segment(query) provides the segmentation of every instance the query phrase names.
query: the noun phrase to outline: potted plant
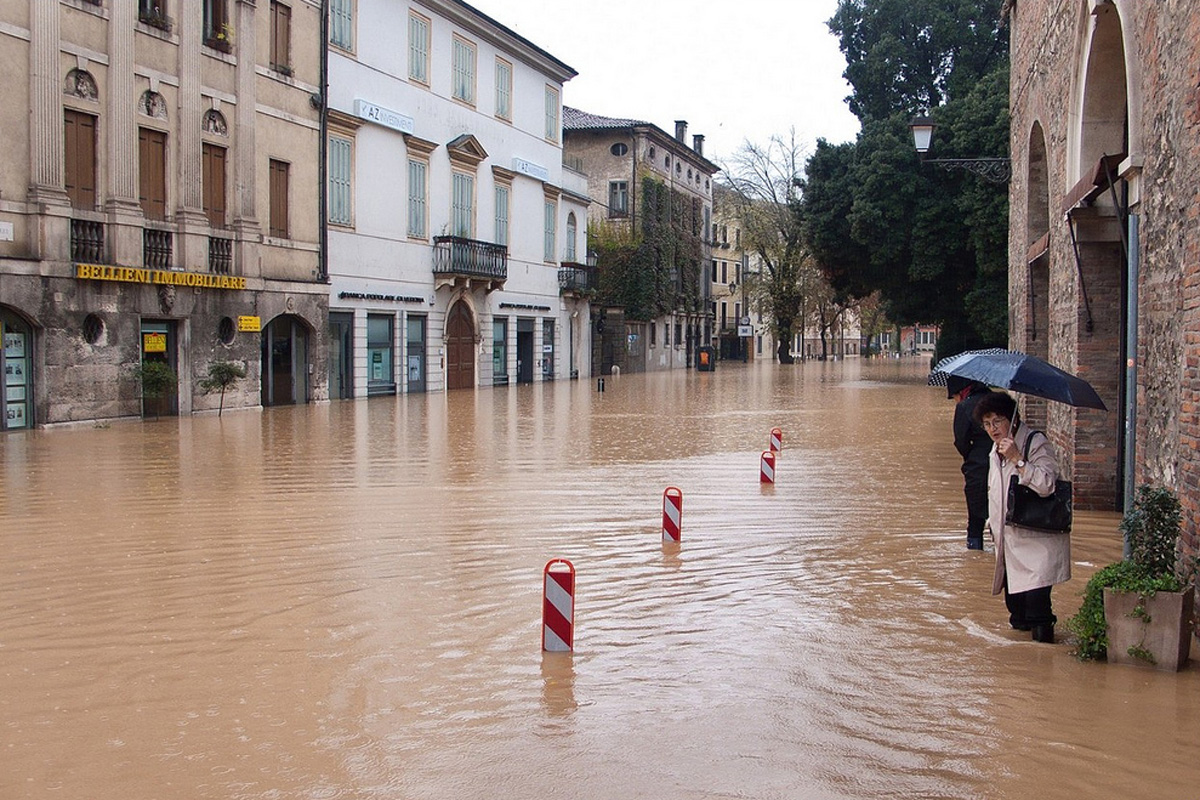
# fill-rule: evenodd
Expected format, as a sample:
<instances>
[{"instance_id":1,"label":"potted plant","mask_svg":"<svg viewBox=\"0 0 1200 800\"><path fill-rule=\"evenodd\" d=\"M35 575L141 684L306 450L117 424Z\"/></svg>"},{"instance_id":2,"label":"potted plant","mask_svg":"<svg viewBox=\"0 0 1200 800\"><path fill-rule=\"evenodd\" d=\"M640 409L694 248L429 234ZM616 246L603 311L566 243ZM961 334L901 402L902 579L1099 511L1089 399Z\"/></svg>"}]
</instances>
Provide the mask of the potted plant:
<instances>
[{"instance_id":1,"label":"potted plant","mask_svg":"<svg viewBox=\"0 0 1200 800\"><path fill-rule=\"evenodd\" d=\"M1169 489L1141 486L1134 504L1123 517L1120 528L1131 548L1128 559L1104 567L1089 579L1080 610L1067 624L1078 638L1076 653L1081 660L1106 659L1111 662L1153 666L1162 670L1178 671L1188 660L1192 635L1196 558L1185 558L1179 553L1181 512L1179 501Z\"/></svg>"},{"instance_id":2,"label":"potted plant","mask_svg":"<svg viewBox=\"0 0 1200 800\"><path fill-rule=\"evenodd\" d=\"M224 395L227 389L246 376L246 368L242 365L230 362L220 361L209 364L207 377L200 380L200 386L205 393L220 390L218 416L222 416Z\"/></svg>"},{"instance_id":3,"label":"potted plant","mask_svg":"<svg viewBox=\"0 0 1200 800\"><path fill-rule=\"evenodd\" d=\"M133 370L135 376L139 381L142 389L143 407L143 413L151 410L156 418L161 415L166 397L175 391L177 384L177 375L167 362L154 360L143 360Z\"/></svg>"}]
</instances>

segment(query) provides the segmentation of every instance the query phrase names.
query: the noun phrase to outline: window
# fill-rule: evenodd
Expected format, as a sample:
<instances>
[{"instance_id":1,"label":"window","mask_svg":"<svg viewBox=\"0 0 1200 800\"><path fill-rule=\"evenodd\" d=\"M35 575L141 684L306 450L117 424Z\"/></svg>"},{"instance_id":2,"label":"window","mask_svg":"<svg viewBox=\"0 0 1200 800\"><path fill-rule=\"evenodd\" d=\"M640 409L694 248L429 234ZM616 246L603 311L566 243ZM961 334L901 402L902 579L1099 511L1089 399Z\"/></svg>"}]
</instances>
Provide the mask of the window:
<instances>
[{"instance_id":1,"label":"window","mask_svg":"<svg viewBox=\"0 0 1200 800\"><path fill-rule=\"evenodd\" d=\"M289 163L270 158L269 165L270 174L269 191L270 199L269 216L269 235L278 238L286 238L290 237L289 226Z\"/></svg>"},{"instance_id":2,"label":"window","mask_svg":"<svg viewBox=\"0 0 1200 800\"><path fill-rule=\"evenodd\" d=\"M620 157L626 155L628 151L628 146L623 143L616 143L611 146L610 151L614 156Z\"/></svg>"},{"instance_id":3,"label":"window","mask_svg":"<svg viewBox=\"0 0 1200 800\"><path fill-rule=\"evenodd\" d=\"M172 22L167 12L167 0L138 0L138 20L144 24L157 28L166 32L171 32ZM94 5L100 5L99 0L95 0Z\"/></svg>"},{"instance_id":4,"label":"window","mask_svg":"<svg viewBox=\"0 0 1200 800\"><path fill-rule=\"evenodd\" d=\"M474 45L462 39L455 37L452 46L452 94L453 98L471 105L475 104L475 62L476 54Z\"/></svg>"},{"instance_id":5,"label":"window","mask_svg":"<svg viewBox=\"0 0 1200 800\"><path fill-rule=\"evenodd\" d=\"M721 260L720 265L720 283L728 284L727 262Z\"/></svg>"},{"instance_id":6,"label":"window","mask_svg":"<svg viewBox=\"0 0 1200 800\"><path fill-rule=\"evenodd\" d=\"M657 323L652 321L649 326L649 347L656 347L657 343Z\"/></svg>"},{"instance_id":7,"label":"window","mask_svg":"<svg viewBox=\"0 0 1200 800\"><path fill-rule=\"evenodd\" d=\"M225 226L226 208L226 152L225 148L205 143L202 146L202 196L203 210L212 228L220 228Z\"/></svg>"},{"instance_id":8,"label":"window","mask_svg":"<svg viewBox=\"0 0 1200 800\"><path fill-rule=\"evenodd\" d=\"M498 58L496 62L495 72L496 82L496 96L495 101L496 105L495 116L508 121L512 121L512 82L513 78L512 65L506 61Z\"/></svg>"},{"instance_id":9,"label":"window","mask_svg":"<svg viewBox=\"0 0 1200 800\"><path fill-rule=\"evenodd\" d=\"M270 5L271 25L270 48L270 68L286 75L291 75L290 57L291 7L277 0L271 0Z\"/></svg>"},{"instance_id":10,"label":"window","mask_svg":"<svg viewBox=\"0 0 1200 800\"><path fill-rule=\"evenodd\" d=\"M720 328L725 330L728 326L727 321L728 304L724 300L720 302Z\"/></svg>"},{"instance_id":11,"label":"window","mask_svg":"<svg viewBox=\"0 0 1200 800\"><path fill-rule=\"evenodd\" d=\"M65 187L72 207L79 209L94 209L96 204L96 117L68 109L64 109L64 123Z\"/></svg>"},{"instance_id":12,"label":"window","mask_svg":"<svg viewBox=\"0 0 1200 800\"><path fill-rule=\"evenodd\" d=\"M683 343L682 325L683 324L677 321L675 324L675 331L674 335L675 343L677 347Z\"/></svg>"},{"instance_id":13,"label":"window","mask_svg":"<svg viewBox=\"0 0 1200 800\"><path fill-rule=\"evenodd\" d=\"M576 248L577 222L574 212L568 214L566 228L565 261L570 262L576 262Z\"/></svg>"},{"instance_id":14,"label":"window","mask_svg":"<svg viewBox=\"0 0 1200 800\"><path fill-rule=\"evenodd\" d=\"M144 214L147 218L161 220L166 218L166 134L155 130L139 128L139 200Z\"/></svg>"},{"instance_id":15,"label":"window","mask_svg":"<svg viewBox=\"0 0 1200 800\"><path fill-rule=\"evenodd\" d=\"M393 327L394 319L391 315L369 314L367 318L367 350L368 394L393 391Z\"/></svg>"},{"instance_id":16,"label":"window","mask_svg":"<svg viewBox=\"0 0 1200 800\"><path fill-rule=\"evenodd\" d=\"M426 162L414 159L410 159L408 163L408 236L418 238L425 238L427 234L427 180L428 166Z\"/></svg>"},{"instance_id":17,"label":"window","mask_svg":"<svg viewBox=\"0 0 1200 800\"><path fill-rule=\"evenodd\" d=\"M507 317L496 317L493 321L493 378L498 382L507 382Z\"/></svg>"},{"instance_id":18,"label":"window","mask_svg":"<svg viewBox=\"0 0 1200 800\"><path fill-rule=\"evenodd\" d=\"M629 210L629 202L628 181L611 181L609 185L609 217L623 217L628 216Z\"/></svg>"},{"instance_id":19,"label":"window","mask_svg":"<svg viewBox=\"0 0 1200 800\"><path fill-rule=\"evenodd\" d=\"M231 48L232 27L229 20L227 5L227 0L203 0L203 31L205 44L228 52Z\"/></svg>"},{"instance_id":20,"label":"window","mask_svg":"<svg viewBox=\"0 0 1200 800\"><path fill-rule=\"evenodd\" d=\"M717 262L715 259L712 261L711 272L711 282L716 283L718 282L718 274Z\"/></svg>"},{"instance_id":21,"label":"window","mask_svg":"<svg viewBox=\"0 0 1200 800\"><path fill-rule=\"evenodd\" d=\"M556 143L559 139L559 93L557 89L548 85L545 88L545 139Z\"/></svg>"},{"instance_id":22,"label":"window","mask_svg":"<svg viewBox=\"0 0 1200 800\"><path fill-rule=\"evenodd\" d=\"M510 188L506 186L495 186L495 243L507 246L509 239L509 218Z\"/></svg>"},{"instance_id":23,"label":"window","mask_svg":"<svg viewBox=\"0 0 1200 800\"><path fill-rule=\"evenodd\" d=\"M410 13L409 20L409 79L428 85L429 81L429 46L430 24L428 19L414 13Z\"/></svg>"},{"instance_id":24,"label":"window","mask_svg":"<svg viewBox=\"0 0 1200 800\"><path fill-rule=\"evenodd\" d=\"M330 39L332 44L346 50L353 50L353 0L331 0L330 11Z\"/></svg>"},{"instance_id":25,"label":"window","mask_svg":"<svg viewBox=\"0 0 1200 800\"><path fill-rule=\"evenodd\" d=\"M555 259L555 253L557 205L555 201L547 199L545 203L544 208L544 261L552 263Z\"/></svg>"},{"instance_id":26,"label":"window","mask_svg":"<svg viewBox=\"0 0 1200 800\"><path fill-rule=\"evenodd\" d=\"M353 142L348 138L332 134L329 138L328 159L328 215L330 224L348 226L353 223L352 184Z\"/></svg>"},{"instance_id":27,"label":"window","mask_svg":"<svg viewBox=\"0 0 1200 800\"><path fill-rule=\"evenodd\" d=\"M473 202L474 196L474 177L456 171L452 178L452 208L451 231L452 235L465 238L474 238L474 228L473 224L474 216Z\"/></svg>"}]
</instances>

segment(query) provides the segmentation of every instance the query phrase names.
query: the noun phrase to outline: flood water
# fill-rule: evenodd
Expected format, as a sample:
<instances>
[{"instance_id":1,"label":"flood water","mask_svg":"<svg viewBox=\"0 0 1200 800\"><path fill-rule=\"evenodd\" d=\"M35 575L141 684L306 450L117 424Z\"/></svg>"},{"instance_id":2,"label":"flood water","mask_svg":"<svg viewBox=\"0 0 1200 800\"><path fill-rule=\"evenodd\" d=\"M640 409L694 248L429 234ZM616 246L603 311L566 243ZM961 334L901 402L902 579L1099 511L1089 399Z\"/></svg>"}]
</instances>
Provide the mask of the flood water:
<instances>
[{"instance_id":1,"label":"flood water","mask_svg":"<svg viewBox=\"0 0 1200 800\"><path fill-rule=\"evenodd\" d=\"M603 395L588 381L320 405L0 436L0 797L4 800L198 798L536 799L541 798L970 798L1195 797L1199 782L1200 668L1194 660L1182 674L1075 661L1066 642L1046 646L1008 628L1002 599L989 595L993 556L964 549L962 483L950 434L951 404L914 361L722 365L717 371L609 377ZM575 653L541 653L542 568L552 558L570 559L577 571ZM1060 621L1075 611L1087 575L1120 554L1115 514L1078 514L1074 580L1053 592ZM683 491L682 543L664 548L660 527L663 489ZM776 425L785 433L774 488L759 484L759 457Z\"/></svg>"}]
</instances>

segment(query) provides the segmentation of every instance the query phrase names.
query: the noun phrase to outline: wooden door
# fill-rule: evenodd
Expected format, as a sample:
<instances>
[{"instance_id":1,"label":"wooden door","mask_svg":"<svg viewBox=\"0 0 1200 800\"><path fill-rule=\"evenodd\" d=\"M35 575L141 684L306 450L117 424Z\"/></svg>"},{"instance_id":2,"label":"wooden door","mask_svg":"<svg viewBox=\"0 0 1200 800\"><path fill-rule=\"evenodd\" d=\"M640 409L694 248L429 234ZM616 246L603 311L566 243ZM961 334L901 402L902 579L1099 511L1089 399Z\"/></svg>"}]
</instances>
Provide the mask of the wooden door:
<instances>
[{"instance_id":1,"label":"wooden door","mask_svg":"<svg viewBox=\"0 0 1200 800\"><path fill-rule=\"evenodd\" d=\"M473 388L474 384L475 356L475 342L473 318L471 312L464 302L455 303L448 316L445 337L447 352L447 389Z\"/></svg>"}]
</instances>

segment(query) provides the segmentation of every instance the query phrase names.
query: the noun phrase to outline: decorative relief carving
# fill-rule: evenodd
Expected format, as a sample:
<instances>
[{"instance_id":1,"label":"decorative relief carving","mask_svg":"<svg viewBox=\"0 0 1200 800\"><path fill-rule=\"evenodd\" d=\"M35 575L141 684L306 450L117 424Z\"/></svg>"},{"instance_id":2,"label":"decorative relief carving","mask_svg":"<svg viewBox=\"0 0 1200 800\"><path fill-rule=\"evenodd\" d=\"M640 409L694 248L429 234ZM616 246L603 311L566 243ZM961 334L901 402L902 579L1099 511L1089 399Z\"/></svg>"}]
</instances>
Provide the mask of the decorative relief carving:
<instances>
[{"instance_id":1,"label":"decorative relief carving","mask_svg":"<svg viewBox=\"0 0 1200 800\"><path fill-rule=\"evenodd\" d=\"M64 85L64 94L95 102L99 100L97 84L93 76L86 71L77 68L68 71Z\"/></svg>"},{"instance_id":2,"label":"decorative relief carving","mask_svg":"<svg viewBox=\"0 0 1200 800\"><path fill-rule=\"evenodd\" d=\"M215 109L210 109L203 115L202 126L203 132L227 137L228 131L227 123L222 113Z\"/></svg>"},{"instance_id":3,"label":"decorative relief carving","mask_svg":"<svg viewBox=\"0 0 1200 800\"><path fill-rule=\"evenodd\" d=\"M138 103L138 111L144 115L163 120L168 118L167 105L164 97L159 93L152 90L146 90L141 96Z\"/></svg>"}]
</instances>

